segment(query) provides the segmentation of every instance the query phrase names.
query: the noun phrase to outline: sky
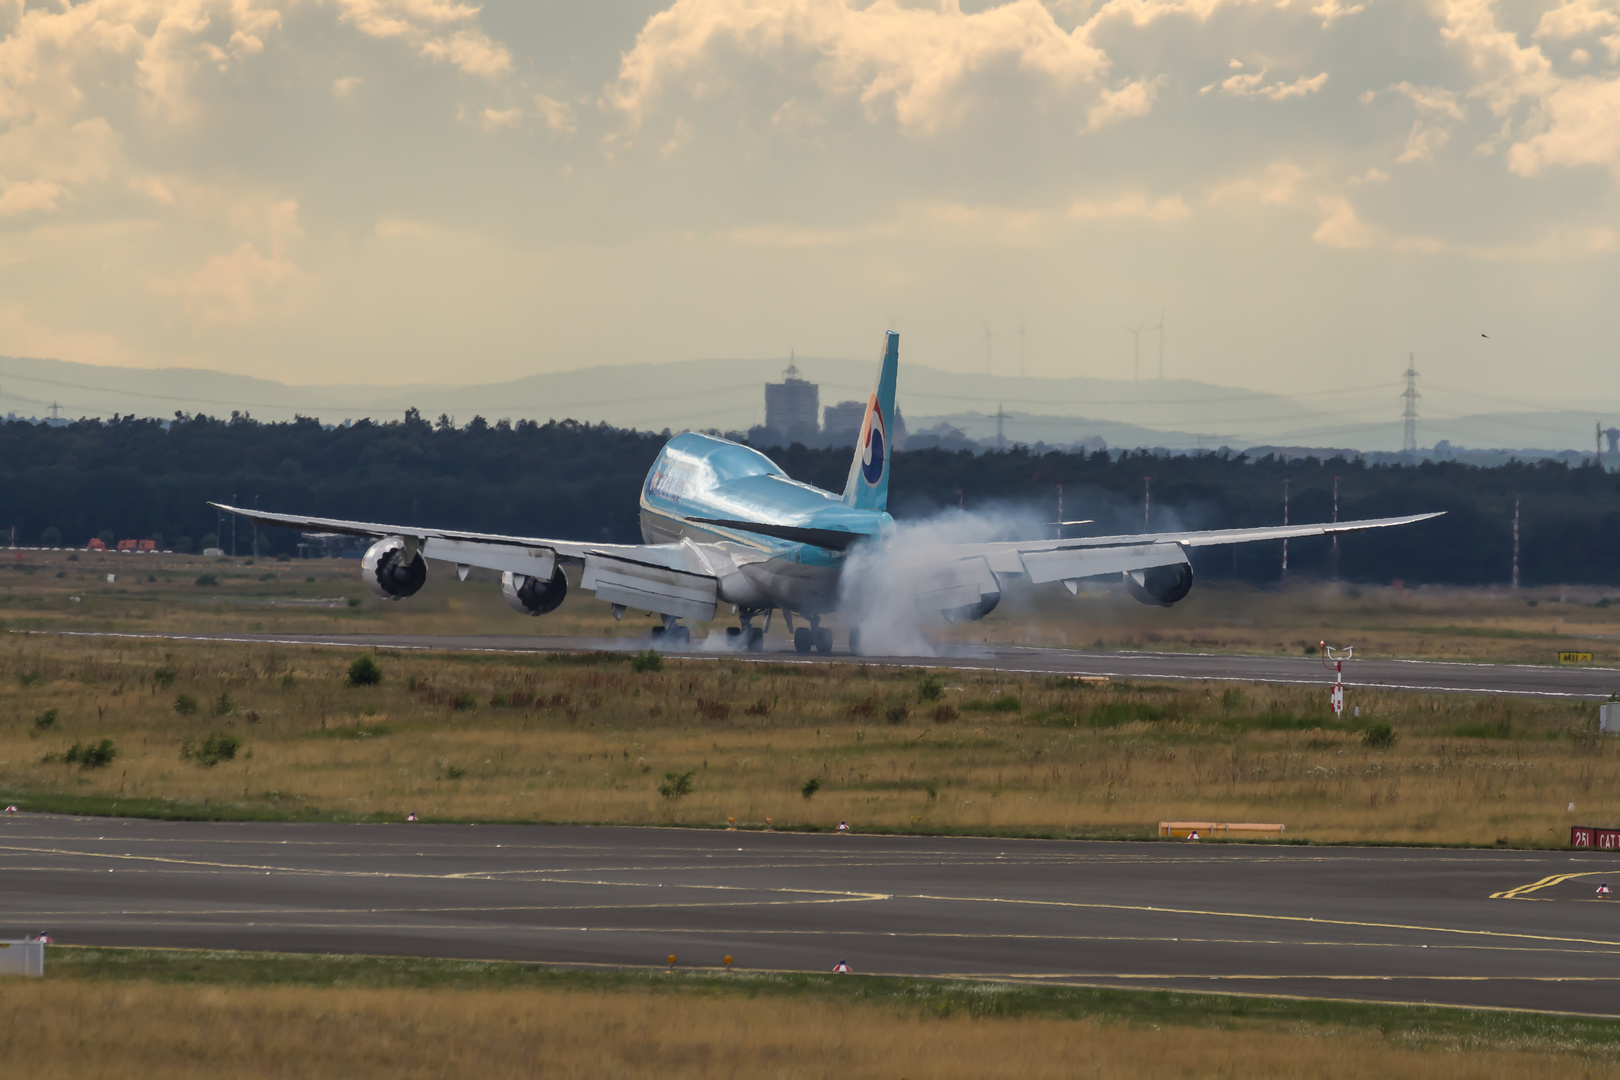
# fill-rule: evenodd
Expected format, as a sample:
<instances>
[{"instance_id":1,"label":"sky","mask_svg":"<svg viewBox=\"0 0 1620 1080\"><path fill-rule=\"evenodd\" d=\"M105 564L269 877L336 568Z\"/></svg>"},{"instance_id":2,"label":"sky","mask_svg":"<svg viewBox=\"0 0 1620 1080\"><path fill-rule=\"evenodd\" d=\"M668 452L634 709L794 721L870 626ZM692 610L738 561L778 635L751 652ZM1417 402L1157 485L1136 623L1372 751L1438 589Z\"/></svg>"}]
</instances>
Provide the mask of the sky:
<instances>
[{"instance_id":1,"label":"sky","mask_svg":"<svg viewBox=\"0 0 1620 1080\"><path fill-rule=\"evenodd\" d=\"M141 367L194 366L299 383L474 383L598 365L711 357L876 356L883 330L900 330L904 358L944 370L1117 378L1157 376L1161 344L1169 377L1311 395L1396 382L1412 353L1428 392L1467 412L1609 396L1620 313L1620 0L1493 3L1488 0L1015 0L1007 3L775 0L460 3L455 0L0 0L0 354Z\"/></svg>"}]
</instances>

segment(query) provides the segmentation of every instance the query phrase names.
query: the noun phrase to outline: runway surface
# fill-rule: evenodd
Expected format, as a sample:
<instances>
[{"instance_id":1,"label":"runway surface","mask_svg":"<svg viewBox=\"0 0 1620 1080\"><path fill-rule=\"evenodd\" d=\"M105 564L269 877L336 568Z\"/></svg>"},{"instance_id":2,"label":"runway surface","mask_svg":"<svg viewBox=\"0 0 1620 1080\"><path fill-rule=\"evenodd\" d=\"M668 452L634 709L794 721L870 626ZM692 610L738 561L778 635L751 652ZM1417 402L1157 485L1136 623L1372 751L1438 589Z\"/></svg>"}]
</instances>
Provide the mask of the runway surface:
<instances>
[{"instance_id":1,"label":"runway surface","mask_svg":"<svg viewBox=\"0 0 1620 1080\"><path fill-rule=\"evenodd\" d=\"M904 656L802 655L771 641L778 651L757 653L696 650L672 654L711 659L722 657L753 661L924 664L937 667L1154 680L1220 680L1325 686L1333 680L1317 657L1150 652L1102 652L994 645L941 647L939 656ZM1350 687L1528 696L1606 701L1620 689L1620 668L1585 665L1549 666L1369 659L1346 661L1343 682ZM170 634L127 632L53 632L66 636L269 643L442 651L486 651L519 653L647 648L646 639L531 636L413 635L345 634L330 635L226 634Z\"/></svg>"},{"instance_id":2,"label":"runway surface","mask_svg":"<svg viewBox=\"0 0 1620 1080\"><path fill-rule=\"evenodd\" d=\"M1620 854L1230 846L915 838L575 827L171 823L22 814L0 820L0 937L49 930L59 943L418 955L657 967L673 952L682 966L713 967L731 954L740 968L829 970L841 958L859 972L1620 1014L1620 902L1594 899L1595 883L1620 874Z\"/></svg>"}]
</instances>

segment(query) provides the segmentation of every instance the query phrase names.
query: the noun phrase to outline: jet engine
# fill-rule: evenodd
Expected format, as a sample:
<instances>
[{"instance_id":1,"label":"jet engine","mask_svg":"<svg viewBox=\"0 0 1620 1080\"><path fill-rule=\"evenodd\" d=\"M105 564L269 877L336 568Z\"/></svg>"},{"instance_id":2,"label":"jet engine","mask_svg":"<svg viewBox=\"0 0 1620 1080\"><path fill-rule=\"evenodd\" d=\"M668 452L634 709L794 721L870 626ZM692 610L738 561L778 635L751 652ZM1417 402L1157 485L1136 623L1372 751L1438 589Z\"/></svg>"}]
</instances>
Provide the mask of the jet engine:
<instances>
[{"instance_id":1,"label":"jet engine","mask_svg":"<svg viewBox=\"0 0 1620 1080\"><path fill-rule=\"evenodd\" d=\"M407 555L405 539L395 536L379 540L368 549L362 559L362 578L368 589L378 597L396 601L414 594L424 585L427 574L427 563L420 551L415 551Z\"/></svg>"},{"instance_id":2,"label":"jet engine","mask_svg":"<svg viewBox=\"0 0 1620 1080\"><path fill-rule=\"evenodd\" d=\"M554 611L565 599L568 589L567 581L561 566L557 564L552 575L548 580L507 571L502 574L502 593L507 602L520 613L536 616Z\"/></svg>"},{"instance_id":3,"label":"jet engine","mask_svg":"<svg viewBox=\"0 0 1620 1080\"><path fill-rule=\"evenodd\" d=\"M1133 598L1146 605L1168 607L1185 598L1191 590L1193 582L1193 572L1189 562L1124 572L1123 577L1125 586Z\"/></svg>"}]
</instances>

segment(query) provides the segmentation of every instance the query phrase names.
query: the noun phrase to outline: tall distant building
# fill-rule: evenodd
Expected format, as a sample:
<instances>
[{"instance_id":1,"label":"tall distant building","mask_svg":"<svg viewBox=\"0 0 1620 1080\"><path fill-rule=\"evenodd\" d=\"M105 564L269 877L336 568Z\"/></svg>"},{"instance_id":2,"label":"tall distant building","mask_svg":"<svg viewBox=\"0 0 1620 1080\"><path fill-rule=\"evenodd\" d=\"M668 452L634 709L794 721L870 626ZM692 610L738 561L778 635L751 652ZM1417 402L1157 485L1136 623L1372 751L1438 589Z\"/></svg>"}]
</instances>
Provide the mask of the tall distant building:
<instances>
[{"instance_id":1,"label":"tall distant building","mask_svg":"<svg viewBox=\"0 0 1620 1080\"><path fill-rule=\"evenodd\" d=\"M790 361L782 383L765 385L765 427L791 441L802 441L815 436L820 430L819 386L801 378L795 362Z\"/></svg>"}]
</instances>

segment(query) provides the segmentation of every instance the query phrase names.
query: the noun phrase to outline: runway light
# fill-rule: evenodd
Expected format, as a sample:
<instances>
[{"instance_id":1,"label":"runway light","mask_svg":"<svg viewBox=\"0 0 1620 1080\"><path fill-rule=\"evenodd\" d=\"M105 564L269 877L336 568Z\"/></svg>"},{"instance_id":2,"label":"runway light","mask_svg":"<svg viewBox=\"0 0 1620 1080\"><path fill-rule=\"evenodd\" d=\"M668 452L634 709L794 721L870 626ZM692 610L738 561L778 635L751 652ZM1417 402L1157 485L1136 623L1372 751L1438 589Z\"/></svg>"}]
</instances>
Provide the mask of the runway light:
<instances>
[{"instance_id":1,"label":"runway light","mask_svg":"<svg viewBox=\"0 0 1620 1080\"><path fill-rule=\"evenodd\" d=\"M670 972L673 971L677 962L677 958L675 954L669 954L667 958Z\"/></svg>"},{"instance_id":2,"label":"runway light","mask_svg":"<svg viewBox=\"0 0 1620 1080\"><path fill-rule=\"evenodd\" d=\"M735 831L735 817L728 816L727 820L728 822L727 831Z\"/></svg>"},{"instance_id":3,"label":"runway light","mask_svg":"<svg viewBox=\"0 0 1620 1080\"><path fill-rule=\"evenodd\" d=\"M729 954L724 957L724 965L728 973L732 970L733 957Z\"/></svg>"}]
</instances>

